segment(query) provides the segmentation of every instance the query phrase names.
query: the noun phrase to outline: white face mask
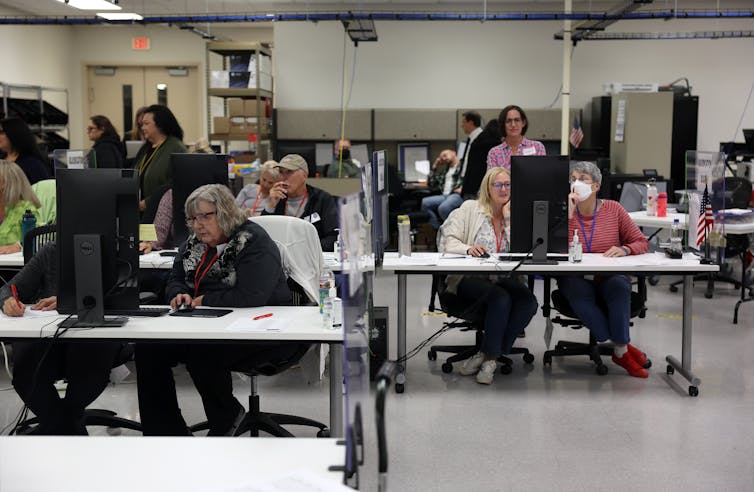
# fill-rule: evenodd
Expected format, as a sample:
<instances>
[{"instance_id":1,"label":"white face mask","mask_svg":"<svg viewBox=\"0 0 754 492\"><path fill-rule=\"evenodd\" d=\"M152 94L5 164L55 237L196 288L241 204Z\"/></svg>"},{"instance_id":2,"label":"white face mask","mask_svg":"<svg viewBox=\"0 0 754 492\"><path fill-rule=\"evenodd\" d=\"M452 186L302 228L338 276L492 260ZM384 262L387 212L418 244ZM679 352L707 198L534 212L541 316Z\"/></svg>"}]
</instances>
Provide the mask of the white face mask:
<instances>
[{"instance_id":1,"label":"white face mask","mask_svg":"<svg viewBox=\"0 0 754 492\"><path fill-rule=\"evenodd\" d=\"M576 192L580 201L585 201L591 196L592 192L592 186L580 180L577 180L572 183L571 189Z\"/></svg>"}]
</instances>

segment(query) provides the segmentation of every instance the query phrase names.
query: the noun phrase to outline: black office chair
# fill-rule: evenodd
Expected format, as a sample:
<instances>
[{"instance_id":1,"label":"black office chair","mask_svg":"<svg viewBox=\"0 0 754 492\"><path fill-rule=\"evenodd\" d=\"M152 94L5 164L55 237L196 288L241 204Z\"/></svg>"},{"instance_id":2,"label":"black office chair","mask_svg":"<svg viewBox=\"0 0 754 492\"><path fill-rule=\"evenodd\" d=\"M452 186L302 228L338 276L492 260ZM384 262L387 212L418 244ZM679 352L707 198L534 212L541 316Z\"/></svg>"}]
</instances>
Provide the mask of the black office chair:
<instances>
[{"instance_id":1,"label":"black office chair","mask_svg":"<svg viewBox=\"0 0 754 492\"><path fill-rule=\"evenodd\" d=\"M292 278L310 279L314 274L318 280L323 261L319 238L315 227L308 222L293 217L279 216L254 217L255 222L262 226L276 243L280 251L284 270L288 276L288 285L293 295L292 299L293 305L317 305L310 285L309 291ZM320 422L300 416L260 411L260 399L257 389L257 375L270 376L280 373L297 364L313 345L315 349L319 345L308 343L299 343L296 352L286 360L281 360L250 367L241 363L231 370L246 374L251 379L251 391L249 397L249 409L233 435L239 436L249 432L251 436L259 436L259 430L277 437L293 437L292 433L285 429L282 425L298 425L318 428L317 437L328 437L330 432L327 426ZM190 427L192 432L209 429L208 422L203 422Z\"/></svg>"},{"instance_id":2,"label":"black office chair","mask_svg":"<svg viewBox=\"0 0 754 492\"><path fill-rule=\"evenodd\" d=\"M745 274L745 257L750 245L748 235L740 235L726 234L726 245L724 251L724 258L740 257L742 266L742 277L738 279L721 273L702 274L694 276L694 280L707 281L707 288L705 292L705 298L713 298L715 282L724 282L732 285L737 289L741 289L743 299L743 292L748 288L750 296L754 296L754 288L746 287ZM752 193L752 183L745 177L725 177L725 186L724 201L726 209L736 208L743 209L748 209ZM678 292L678 285L683 284L683 279L670 284L669 288L670 292ZM691 233L689 237L696 237ZM690 219L690 224L694 223Z\"/></svg>"},{"instance_id":3,"label":"black office chair","mask_svg":"<svg viewBox=\"0 0 754 492\"><path fill-rule=\"evenodd\" d=\"M596 373L600 375L607 375L608 367L601 361L601 355L613 355L613 345L607 343L603 344L599 343L589 330L589 343L566 341L558 341L553 349L545 352L543 358L544 366L551 366L553 357L582 356L587 356L594 362ZM576 329L584 328L583 324L571 307L567 300L559 290L555 290L550 297L550 284L551 278L546 278L544 284L544 300L552 298L552 307L564 317L558 316L551 318L551 322ZM646 317L646 279L642 276L637 279L637 291L632 291L630 316L642 318ZM546 319L550 317L551 306L547 303L543 308L543 313ZM598 305L603 311L607 310L606 304L598 297ZM645 370L651 367L651 359L644 366ZM630 326L634 326L631 321Z\"/></svg>"},{"instance_id":4,"label":"black office chair","mask_svg":"<svg viewBox=\"0 0 754 492\"><path fill-rule=\"evenodd\" d=\"M444 327L457 328L463 331L475 331L475 341L473 345L434 345L430 347L428 354L429 361L437 360L437 352L454 353L441 366L442 372L448 374L453 371L453 363L465 360L476 354L481 346L484 334L484 313L480 306L475 309L469 309L469 302L460 298L456 295L445 290L445 275L433 275L432 291L429 308L430 313L435 311L435 296L439 299L441 308L449 316L461 319L445 323ZM533 364L534 357L526 347L513 347L509 355L523 355L523 361L527 364ZM500 373L509 375L512 371L512 359L502 354L496 360L501 364Z\"/></svg>"},{"instance_id":5,"label":"black office chair","mask_svg":"<svg viewBox=\"0 0 754 492\"><path fill-rule=\"evenodd\" d=\"M421 211L421 202L424 197L436 194L427 189L411 190L406 190L397 170L394 166L387 166L389 221L389 230L393 232L390 242L390 244L397 244L397 237L395 233L397 230L397 215L408 215L411 223L412 231L412 238L416 238L418 227L429 222L429 213ZM434 239L432 234L428 234L427 237L425 247L430 250L434 249Z\"/></svg>"},{"instance_id":6,"label":"black office chair","mask_svg":"<svg viewBox=\"0 0 754 492\"><path fill-rule=\"evenodd\" d=\"M24 238L23 245L23 250L24 264L28 263L37 251L48 242L55 240L56 236L56 225L54 223L37 227L27 232Z\"/></svg>"}]
</instances>

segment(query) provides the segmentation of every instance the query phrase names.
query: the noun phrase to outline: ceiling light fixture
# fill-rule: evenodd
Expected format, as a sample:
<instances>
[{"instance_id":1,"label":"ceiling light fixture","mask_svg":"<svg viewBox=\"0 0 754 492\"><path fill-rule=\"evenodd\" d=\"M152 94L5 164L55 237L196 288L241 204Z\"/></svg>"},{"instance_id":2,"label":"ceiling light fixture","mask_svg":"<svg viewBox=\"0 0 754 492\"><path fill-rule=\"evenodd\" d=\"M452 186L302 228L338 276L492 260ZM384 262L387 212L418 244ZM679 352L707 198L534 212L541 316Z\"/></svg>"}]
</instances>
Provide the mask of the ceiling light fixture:
<instances>
[{"instance_id":1,"label":"ceiling light fixture","mask_svg":"<svg viewBox=\"0 0 754 492\"><path fill-rule=\"evenodd\" d=\"M59 2L81 10L95 10L99 11L116 10L121 10L122 8L114 3L106 0L56 0Z\"/></svg>"},{"instance_id":2,"label":"ceiling light fixture","mask_svg":"<svg viewBox=\"0 0 754 492\"><path fill-rule=\"evenodd\" d=\"M143 16L135 13L125 13L103 12L99 12L95 15L102 18L113 21L126 21L130 20L137 21L143 20Z\"/></svg>"}]
</instances>

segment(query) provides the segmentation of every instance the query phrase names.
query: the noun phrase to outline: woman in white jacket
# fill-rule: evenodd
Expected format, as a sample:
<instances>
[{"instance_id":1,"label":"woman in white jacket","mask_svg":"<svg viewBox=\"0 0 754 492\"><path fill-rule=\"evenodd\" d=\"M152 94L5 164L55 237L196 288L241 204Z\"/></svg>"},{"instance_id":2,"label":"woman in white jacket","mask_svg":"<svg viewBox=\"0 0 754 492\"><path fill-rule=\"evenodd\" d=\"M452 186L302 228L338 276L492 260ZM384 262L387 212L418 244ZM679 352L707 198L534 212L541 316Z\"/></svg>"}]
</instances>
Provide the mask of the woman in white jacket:
<instances>
[{"instance_id":1,"label":"woman in white jacket","mask_svg":"<svg viewBox=\"0 0 754 492\"><path fill-rule=\"evenodd\" d=\"M517 276L501 275L480 275L448 276L445 288L463 299L467 299L471 305L479 302L478 309L485 309L485 322L484 337L479 353L464 362L460 370L463 375L476 374L477 383L488 384L492 382L497 365L496 360L500 355L508 354L517 336L528 324L536 312L538 306L536 298ZM507 252L510 244L510 197L511 181L509 172L503 168L495 167L487 171L480 187L478 200L468 200L447 218L441 229L438 241L438 251L456 254L465 254L477 257Z\"/></svg>"}]
</instances>

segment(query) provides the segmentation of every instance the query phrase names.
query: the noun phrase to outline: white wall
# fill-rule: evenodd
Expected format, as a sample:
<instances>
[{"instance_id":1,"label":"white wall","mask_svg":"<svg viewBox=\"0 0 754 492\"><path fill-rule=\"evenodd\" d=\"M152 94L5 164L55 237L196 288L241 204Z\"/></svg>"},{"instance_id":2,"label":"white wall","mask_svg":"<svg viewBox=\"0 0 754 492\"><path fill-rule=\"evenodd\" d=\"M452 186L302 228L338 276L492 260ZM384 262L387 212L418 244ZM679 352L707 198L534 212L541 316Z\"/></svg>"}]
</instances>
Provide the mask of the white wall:
<instances>
[{"instance_id":1,"label":"white wall","mask_svg":"<svg viewBox=\"0 0 754 492\"><path fill-rule=\"evenodd\" d=\"M500 107L513 102L529 108L541 108L551 104L558 92L562 75L562 46L552 35L561 29L561 24L554 22L377 22L378 43L361 43L357 51L357 69L350 108L383 108L420 107L431 108ZM754 39L730 40L626 41L583 42L578 45L572 59L572 107L582 108L591 97L602 94L602 84L610 81L667 83L681 76L689 77L695 95L700 95L699 148L717 149L719 141L730 140L743 110L748 92L754 82ZM331 108L340 106L341 64L343 49L343 27L338 23L280 23L275 25L276 106L287 108ZM625 21L614 25L612 31L672 31L753 29L752 21L682 21L660 22ZM754 127L754 103L753 99L746 112L743 127ZM349 68L354 48L349 43L347 58ZM743 141L740 130L734 138Z\"/></svg>"}]
</instances>

